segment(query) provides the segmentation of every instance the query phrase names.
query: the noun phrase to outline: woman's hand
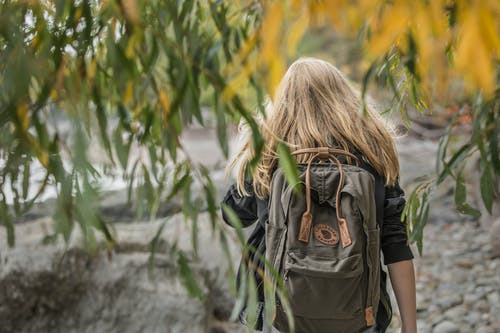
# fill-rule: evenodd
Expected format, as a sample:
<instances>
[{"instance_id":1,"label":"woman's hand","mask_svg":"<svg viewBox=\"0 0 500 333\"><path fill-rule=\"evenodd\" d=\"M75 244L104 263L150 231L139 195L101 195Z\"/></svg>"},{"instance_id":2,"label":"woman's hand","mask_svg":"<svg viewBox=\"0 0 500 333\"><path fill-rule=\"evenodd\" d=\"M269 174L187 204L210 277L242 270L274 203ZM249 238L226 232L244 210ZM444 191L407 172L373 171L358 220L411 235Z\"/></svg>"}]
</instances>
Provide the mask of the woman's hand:
<instances>
[{"instance_id":1,"label":"woman's hand","mask_svg":"<svg viewBox=\"0 0 500 333\"><path fill-rule=\"evenodd\" d=\"M405 260L388 265L388 268L391 282L397 301L402 323L401 332L404 333L417 333L416 320L416 298L415 275L413 263L413 260Z\"/></svg>"}]
</instances>

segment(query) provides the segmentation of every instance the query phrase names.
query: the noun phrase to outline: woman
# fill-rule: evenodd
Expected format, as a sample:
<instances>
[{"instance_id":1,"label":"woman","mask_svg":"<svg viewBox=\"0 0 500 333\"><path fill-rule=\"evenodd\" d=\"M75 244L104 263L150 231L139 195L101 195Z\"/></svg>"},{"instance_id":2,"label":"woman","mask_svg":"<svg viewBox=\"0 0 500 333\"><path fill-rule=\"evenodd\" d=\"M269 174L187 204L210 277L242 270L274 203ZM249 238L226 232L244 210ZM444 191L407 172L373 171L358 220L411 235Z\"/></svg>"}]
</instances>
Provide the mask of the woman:
<instances>
[{"instance_id":1,"label":"woman","mask_svg":"<svg viewBox=\"0 0 500 333\"><path fill-rule=\"evenodd\" d=\"M312 58L301 58L292 64L281 81L274 99L261 126L265 146L259 162L251 174L248 165L254 154L250 136L235 157L229 168L237 170L237 181L228 191L223 202L234 210L245 227L259 221L248 240L248 245L255 250L245 259L250 272L254 274L258 285L259 299L257 329L262 329L263 296L261 273L264 266L259 259L265 252L265 231L264 226L268 216L267 205L272 175L277 165L277 144L284 141L293 150L315 147L333 147L342 149L361 157L363 167L374 175L376 184L377 221L381 230L381 248L400 310L403 333L416 333L416 311L415 282L412 253L408 245L405 223L401 223L401 213L405 203L404 194L398 184L399 164L393 140L377 112L367 105L364 111L360 93L352 87L340 71L327 62ZM392 311L379 303L376 321L377 325L369 331L384 332L390 323ZM390 304L386 290L386 275L381 266L381 300ZM246 310L240 314L241 323L246 323ZM223 218L229 223L228 217L223 213Z\"/></svg>"}]
</instances>

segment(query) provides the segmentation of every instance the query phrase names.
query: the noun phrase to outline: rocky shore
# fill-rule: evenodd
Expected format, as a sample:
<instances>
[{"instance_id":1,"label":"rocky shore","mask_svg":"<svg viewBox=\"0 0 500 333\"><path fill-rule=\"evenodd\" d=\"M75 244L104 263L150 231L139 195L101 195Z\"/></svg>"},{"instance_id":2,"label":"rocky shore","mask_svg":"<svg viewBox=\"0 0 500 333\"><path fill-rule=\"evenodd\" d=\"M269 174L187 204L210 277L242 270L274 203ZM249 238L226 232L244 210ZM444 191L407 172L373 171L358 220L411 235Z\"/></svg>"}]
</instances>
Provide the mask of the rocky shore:
<instances>
[{"instance_id":1,"label":"rocky shore","mask_svg":"<svg viewBox=\"0 0 500 333\"><path fill-rule=\"evenodd\" d=\"M0 228L0 332L99 332L236 333L246 331L240 325L228 322L234 300L227 276L230 266L220 247L218 234L213 232L207 214L201 213L199 223L199 259L195 259L191 244L192 226L184 222L179 214L171 215L176 209L166 208L164 217L154 221L138 221L131 223L129 216L122 216L125 196L117 193L115 199L104 201L108 214L118 216L114 227L120 245L110 253L104 249L92 255L80 250L77 231L68 244L61 242L42 246L41 240L51 227L50 218L35 214L32 220L22 221L16 228L17 244L15 248L7 248L4 228ZM492 229L476 220L458 215L454 210L453 193L445 186L436 192L432 202L430 220L425 229L423 257L414 250L417 280L418 323L420 333L485 333L500 332L500 258L491 246ZM403 187L409 189L413 179L431 173L433 169L437 142L405 137L398 141L401 162ZM192 157L209 168L221 196L228 185L223 169L225 164L212 131L195 129L187 133L184 139ZM172 246L181 249L194 268L194 272L204 296L200 299L190 297L177 273L180 259L171 255ZM162 224L166 224L160 236L159 249L154 265L150 264L150 242ZM240 258L237 241L230 237L231 261L235 266ZM390 332L399 332L399 318L396 310Z\"/></svg>"}]
</instances>

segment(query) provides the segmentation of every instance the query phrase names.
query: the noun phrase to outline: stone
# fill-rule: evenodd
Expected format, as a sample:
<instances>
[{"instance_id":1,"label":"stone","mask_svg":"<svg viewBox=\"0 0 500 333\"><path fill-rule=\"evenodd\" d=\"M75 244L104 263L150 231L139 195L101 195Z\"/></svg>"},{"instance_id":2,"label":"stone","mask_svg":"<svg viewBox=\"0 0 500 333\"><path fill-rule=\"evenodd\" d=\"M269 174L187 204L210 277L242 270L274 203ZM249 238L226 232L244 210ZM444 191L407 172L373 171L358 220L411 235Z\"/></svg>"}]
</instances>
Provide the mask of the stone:
<instances>
[{"instance_id":1,"label":"stone","mask_svg":"<svg viewBox=\"0 0 500 333\"><path fill-rule=\"evenodd\" d=\"M453 294L455 295L450 295L442 297L437 299L437 303L443 311L457 305L461 304L463 301L461 295Z\"/></svg>"},{"instance_id":2,"label":"stone","mask_svg":"<svg viewBox=\"0 0 500 333\"><path fill-rule=\"evenodd\" d=\"M471 292L472 293L467 293L464 297L464 302L466 305L473 306L481 299L484 297L484 293L478 292L473 293Z\"/></svg>"},{"instance_id":3,"label":"stone","mask_svg":"<svg viewBox=\"0 0 500 333\"><path fill-rule=\"evenodd\" d=\"M489 304L488 303L485 299L480 299L474 306L474 308L478 310L478 311L482 313L486 313L489 312L490 308Z\"/></svg>"},{"instance_id":4,"label":"stone","mask_svg":"<svg viewBox=\"0 0 500 333\"><path fill-rule=\"evenodd\" d=\"M417 331L420 333L432 333L432 327L424 320L417 319Z\"/></svg>"},{"instance_id":5,"label":"stone","mask_svg":"<svg viewBox=\"0 0 500 333\"><path fill-rule=\"evenodd\" d=\"M496 304L500 303L500 293L496 291L497 292L492 292L487 295L488 303L489 301L490 305Z\"/></svg>"},{"instance_id":6,"label":"stone","mask_svg":"<svg viewBox=\"0 0 500 333\"><path fill-rule=\"evenodd\" d=\"M432 333L460 333L460 331L458 327L453 322L447 321L443 321L439 323L433 328Z\"/></svg>"},{"instance_id":7,"label":"stone","mask_svg":"<svg viewBox=\"0 0 500 333\"><path fill-rule=\"evenodd\" d=\"M479 312L473 311L469 311L471 312L467 313L465 317L464 317L468 323L474 326L478 323L482 322L481 321L481 315Z\"/></svg>"},{"instance_id":8,"label":"stone","mask_svg":"<svg viewBox=\"0 0 500 333\"><path fill-rule=\"evenodd\" d=\"M465 259L459 259L455 261L455 265L459 267L468 269L473 267L475 263L475 261L471 259L467 258L463 258Z\"/></svg>"},{"instance_id":9,"label":"stone","mask_svg":"<svg viewBox=\"0 0 500 333\"><path fill-rule=\"evenodd\" d=\"M500 237L497 236L500 235L500 218L496 219L491 226L490 233L491 256L492 259L500 257Z\"/></svg>"},{"instance_id":10,"label":"stone","mask_svg":"<svg viewBox=\"0 0 500 333\"><path fill-rule=\"evenodd\" d=\"M444 317L450 320L454 320L457 318L461 318L465 315L466 311L463 306L458 305L460 306L456 306L449 309L443 314Z\"/></svg>"},{"instance_id":11,"label":"stone","mask_svg":"<svg viewBox=\"0 0 500 333\"><path fill-rule=\"evenodd\" d=\"M157 233L164 220L141 223L114 223L114 230L120 245L113 251L108 253L103 250L93 254L81 249L78 229L74 230L67 247L62 241L44 246L40 245L46 220L27 222L17 226L16 232L20 235L17 246L9 249L1 242L2 263L0 267L0 319L2 332L134 332L207 333L214 322L220 327L229 316L234 300L229 291L227 276L228 263L220 247L213 245L219 243L212 232L208 214L201 213L198 220L199 237L199 260L193 256L190 224L184 223L180 215L169 217L161 235L155 261L150 265L150 241ZM178 272L178 257L169 249L175 243L190 263L202 295L202 299L190 296ZM236 244L228 237L231 253L239 253ZM234 254L234 266L240 258ZM229 328L228 332L238 332Z\"/></svg>"},{"instance_id":12,"label":"stone","mask_svg":"<svg viewBox=\"0 0 500 333\"><path fill-rule=\"evenodd\" d=\"M475 333L496 333L495 329L493 327L487 326L480 326L482 327L477 328Z\"/></svg>"}]
</instances>

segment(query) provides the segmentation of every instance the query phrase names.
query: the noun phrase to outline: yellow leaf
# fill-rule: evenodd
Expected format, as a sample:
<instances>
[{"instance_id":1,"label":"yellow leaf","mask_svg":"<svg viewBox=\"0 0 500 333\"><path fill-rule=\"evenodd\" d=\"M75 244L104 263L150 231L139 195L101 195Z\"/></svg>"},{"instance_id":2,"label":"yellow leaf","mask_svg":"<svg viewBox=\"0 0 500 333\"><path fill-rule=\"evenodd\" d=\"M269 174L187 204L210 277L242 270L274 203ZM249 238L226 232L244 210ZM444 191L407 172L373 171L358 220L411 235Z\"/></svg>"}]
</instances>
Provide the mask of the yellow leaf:
<instances>
[{"instance_id":1,"label":"yellow leaf","mask_svg":"<svg viewBox=\"0 0 500 333\"><path fill-rule=\"evenodd\" d=\"M128 80L126 84L126 87L125 92L123 98L124 102L127 103L131 101L133 96L133 84L132 80Z\"/></svg>"},{"instance_id":2,"label":"yellow leaf","mask_svg":"<svg viewBox=\"0 0 500 333\"><path fill-rule=\"evenodd\" d=\"M347 18L349 9L349 4L347 0L326 0L325 3L325 9L329 16L330 22L333 27L338 30L345 32L347 32L346 28L349 22ZM360 17L359 12L356 16Z\"/></svg>"},{"instance_id":3,"label":"yellow leaf","mask_svg":"<svg viewBox=\"0 0 500 333\"><path fill-rule=\"evenodd\" d=\"M38 35L35 35L32 40L31 43L32 47L36 49L38 47L40 40L40 39Z\"/></svg>"},{"instance_id":4,"label":"yellow leaf","mask_svg":"<svg viewBox=\"0 0 500 333\"><path fill-rule=\"evenodd\" d=\"M137 24L139 21L139 12L136 0L122 0L121 2L124 14L128 21L129 21L134 24Z\"/></svg>"},{"instance_id":5,"label":"yellow leaf","mask_svg":"<svg viewBox=\"0 0 500 333\"><path fill-rule=\"evenodd\" d=\"M462 73L471 88L475 86L482 89L484 94L488 97L492 96L495 88L495 83L494 76L495 72L492 57L489 49L484 40L480 30L480 23L478 19L476 8L470 8L461 12L460 31L457 41L455 57L455 63L458 71Z\"/></svg>"},{"instance_id":6,"label":"yellow leaf","mask_svg":"<svg viewBox=\"0 0 500 333\"><path fill-rule=\"evenodd\" d=\"M158 93L158 99L161 106L163 110L163 119L165 125L167 121L170 111L170 100L168 95L164 90L160 90Z\"/></svg>"},{"instance_id":7,"label":"yellow leaf","mask_svg":"<svg viewBox=\"0 0 500 333\"><path fill-rule=\"evenodd\" d=\"M90 64L87 71L87 75L89 79L89 80L93 80L95 76L97 67L97 57L93 59Z\"/></svg>"},{"instance_id":8,"label":"yellow leaf","mask_svg":"<svg viewBox=\"0 0 500 333\"><path fill-rule=\"evenodd\" d=\"M434 49L431 27L431 20L429 16L427 8L425 7L423 3L418 2L414 9L412 33L418 48L417 71L420 75L421 78L425 77L429 72L433 54L432 50Z\"/></svg>"},{"instance_id":9,"label":"yellow leaf","mask_svg":"<svg viewBox=\"0 0 500 333\"><path fill-rule=\"evenodd\" d=\"M377 55L385 54L398 39L401 43L400 37L407 32L410 16L408 5L406 2L398 1L393 4L393 5L386 8L379 20L374 22L373 27L372 38L369 40L367 45L370 52ZM405 50L405 45L401 44L398 46Z\"/></svg>"},{"instance_id":10,"label":"yellow leaf","mask_svg":"<svg viewBox=\"0 0 500 333\"><path fill-rule=\"evenodd\" d=\"M279 50L277 48L280 44L281 30L284 12L283 3L279 1L275 1L269 7L265 16L262 24L260 28L260 35L262 42L262 48L261 55L264 62L274 57Z\"/></svg>"},{"instance_id":11,"label":"yellow leaf","mask_svg":"<svg viewBox=\"0 0 500 333\"><path fill-rule=\"evenodd\" d=\"M245 42L242 47L238 50L237 56L240 61L242 61L246 58L247 58L250 53L254 48L256 44L257 40L257 36L254 32Z\"/></svg>"},{"instance_id":12,"label":"yellow leaf","mask_svg":"<svg viewBox=\"0 0 500 333\"><path fill-rule=\"evenodd\" d=\"M444 57L443 57L441 58L440 59L440 64L437 65L433 70L435 76L436 88L436 92L439 99L443 100L445 99L445 95L449 86L449 79L450 75L448 67L446 65L446 61Z\"/></svg>"},{"instance_id":13,"label":"yellow leaf","mask_svg":"<svg viewBox=\"0 0 500 333\"><path fill-rule=\"evenodd\" d=\"M37 156L41 164L46 168L48 168L49 160L49 155L47 151L43 151L39 150Z\"/></svg>"},{"instance_id":14,"label":"yellow leaf","mask_svg":"<svg viewBox=\"0 0 500 333\"><path fill-rule=\"evenodd\" d=\"M419 3L421 7L428 8L428 12L430 17L431 22L431 27L434 35L441 38L443 40L448 40L449 29L448 26L448 17L445 11L446 2L441 1L443 0L439 1L430 1L424 5L424 3L420 2Z\"/></svg>"},{"instance_id":15,"label":"yellow leaf","mask_svg":"<svg viewBox=\"0 0 500 333\"><path fill-rule=\"evenodd\" d=\"M291 3L291 7L292 11L297 12L303 5L303 0L292 0Z\"/></svg>"},{"instance_id":16,"label":"yellow leaf","mask_svg":"<svg viewBox=\"0 0 500 333\"><path fill-rule=\"evenodd\" d=\"M244 63L249 56L251 52L255 48L257 41L257 36L254 32L254 34L248 38L238 51L237 55L233 59L231 63L227 65L224 69L224 75L231 76L237 69L240 64Z\"/></svg>"},{"instance_id":17,"label":"yellow leaf","mask_svg":"<svg viewBox=\"0 0 500 333\"><path fill-rule=\"evenodd\" d=\"M268 83L268 91L270 92L271 96L274 96L275 91L283 76L285 72L285 66L282 58L278 56L277 56L273 58L269 64L269 69L267 85Z\"/></svg>"},{"instance_id":18,"label":"yellow leaf","mask_svg":"<svg viewBox=\"0 0 500 333\"><path fill-rule=\"evenodd\" d=\"M300 41L306 30L309 23L309 16L307 12L305 12L297 18L293 24L288 34L287 39L287 51L289 55L293 56L295 55L298 42Z\"/></svg>"},{"instance_id":19,"label":"yellow leaf","mask_svg":"<svg viewBox=\"0 0 500 333\"><path fill-rule=\"evenodd\" d=\"M75 21L78 21L81 17L83 12L82 7L78 7L76 10L74 16L75 14L74 18L75 16Z\"/></svg>"},{"instance_id":20,"label":"yellow leaf","mask_svg":"<svg viewBox=\"0 0 500 333\"><path fill-rule=\"evenodd\" d=\"M480 31L486 47L490 50L492 55L496 54L497 58L500 54L500 39L499 32L498 19L494 19L494 18L490 10L487 9L485 3L479 3L479 16L480 18L479 23Z\"/></svg>"},{"instance_id":21,"label":"yellow leaf","mask_svg":"<svg viewBox=\"0 0 500 333\"><path fill-rule=\"evenodd\" d=\"M28 107L26 103L24 102L22 102L18 104L17 109L17 115L22 126L23 130L27 130L27 129L29 125L29 120Z\"/></svg>"},{"instance_id":22,"label":"yellow leaf","mask_svg":"<svg viewBox=\"0 0 500 333\"><path fill-rule=\"evenodd\" d=\"M141 38L141 34L138 32L136 32L130 37L127 43L127 46L125 50L125 54L126 58L131 59L135 54L135 46L137 45Z\"/></svg>"},{"instance_id":23,"label":"yellow leaf","mask_svg":"<svg viewBox=\"0 0 500 333\"><path fill-rule=\"evenodd\" d=\"M232 99L236 93L242 89L249 81L250 75L257 70L257 57L250 57L247 61L242 69L234 79L233 79L227 84L222 93L222 97L223 101L227 102Z\"/></svg>"},{"instance_id":24,"label":"yellow leaf","mask_svg":"<svg viewBox=\"0 0 500 333\"><path fill-rule=\"evenodd\" d=\"M309 4L309 8L310 20L312 25L319 25L324 24L325 18L326 20L326 15L328 12L328 8L324 1L309 1L308 4Z\"/></svg>"},{"instance_id":25,"label":"yellow leaf","mask_svg":"<svg viewBox=\"0 0 500 333\"><path fill-rule=\"evenodd\" d=\"M51 96L52 101L56 101L58 97L58 94L56 89L52 89L50 93L50 98Z\"/></svg>"}]
</instances>

